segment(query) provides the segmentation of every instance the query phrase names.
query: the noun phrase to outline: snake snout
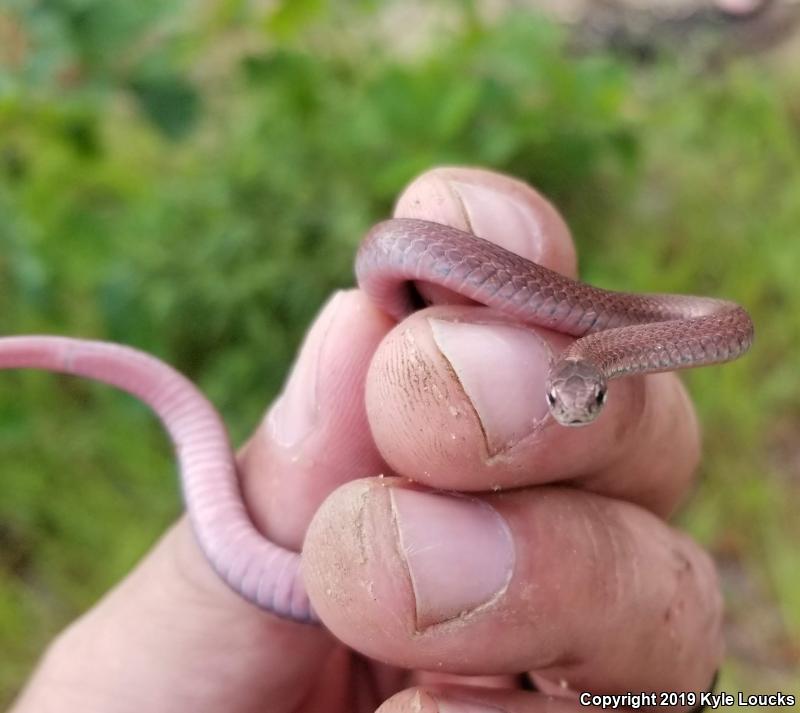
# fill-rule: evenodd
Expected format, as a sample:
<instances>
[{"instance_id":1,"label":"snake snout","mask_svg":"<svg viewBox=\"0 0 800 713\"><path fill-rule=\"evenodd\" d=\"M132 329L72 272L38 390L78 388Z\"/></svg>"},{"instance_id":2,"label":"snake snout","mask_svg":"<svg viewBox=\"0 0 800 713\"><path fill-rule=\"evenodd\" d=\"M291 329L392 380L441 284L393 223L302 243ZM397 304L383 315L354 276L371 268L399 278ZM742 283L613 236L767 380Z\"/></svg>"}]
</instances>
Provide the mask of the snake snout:
<instances>
[{"instance_id":1,"label":"snake snout","mask_svg":"<svg viewBox=\"0 0 800 713\"><path fill-rule=\"evenodd\" d=\"M607 396L607 382L603 373L592 363L584 360L564 359L553 366L547 380L546 393L549 410L556 421L562 425L571 427L588 425L596 419L605 403Z\"/></svg>"}]
</instances>

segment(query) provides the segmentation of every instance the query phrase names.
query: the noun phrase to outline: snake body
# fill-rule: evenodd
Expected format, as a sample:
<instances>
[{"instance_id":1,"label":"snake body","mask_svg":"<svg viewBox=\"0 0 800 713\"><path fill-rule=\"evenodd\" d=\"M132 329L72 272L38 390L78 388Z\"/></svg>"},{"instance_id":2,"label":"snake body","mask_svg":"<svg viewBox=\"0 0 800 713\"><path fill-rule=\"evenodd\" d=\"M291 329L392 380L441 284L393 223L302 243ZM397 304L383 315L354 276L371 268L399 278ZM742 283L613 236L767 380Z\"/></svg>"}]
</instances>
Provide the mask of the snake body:
<instances>
[{"instance_id":1,"label":"snake body","mask_svg":"<svg viewBox=\"0 0 800 713\"><path fill-rule=\"evenodd\" d=\"M396 219L377 224L367 235L357 255L356 270L359 284L379 307L399 319L413 309L414 293L405 287L411 282L432 282L510 315L524 323L540 325L578 338L550 368L546 393L551 413L562 425L584 425L594 420L605 402L606 380L619 376L700 366L733 360L748 350L753 340L753 325L748 313L734 302L694 296L613 292L574 281L471 234L450 227L420 220Z\"/></svg>"},{"instance_id":2,"label":"snake body","mask_svg":"<svg viewBox=\"0 0 800 713\"><path fill-rule=\"evenodd\" d=\"M606 380L623 375L685 368L731 360L746 352L753 339L753 325L746 311L734 303L710 298L673 295L641 295L606 291L567 278L468 233L424 220L396 219L377 224L366 236L357 255L356 270L359 285L381 309L400 319L415 307L411 282L432 282L513 316L521 322L547 327L579 338L552 364L545 392L552 415L562 424L580 425L595 419L606 399ZM0 337L0 369L34 368L86 377L122 389L149 405L161 420L175 447L187 511L198 541L213 568L232 589L262 609L299 622L317 622L303 583L299 555L269 542L255 529L244 504L237 476L235 457L225 427L213 406L188 379L158 359L134 349L111 343L50 336Z\"/></svg>"}]
</instances>

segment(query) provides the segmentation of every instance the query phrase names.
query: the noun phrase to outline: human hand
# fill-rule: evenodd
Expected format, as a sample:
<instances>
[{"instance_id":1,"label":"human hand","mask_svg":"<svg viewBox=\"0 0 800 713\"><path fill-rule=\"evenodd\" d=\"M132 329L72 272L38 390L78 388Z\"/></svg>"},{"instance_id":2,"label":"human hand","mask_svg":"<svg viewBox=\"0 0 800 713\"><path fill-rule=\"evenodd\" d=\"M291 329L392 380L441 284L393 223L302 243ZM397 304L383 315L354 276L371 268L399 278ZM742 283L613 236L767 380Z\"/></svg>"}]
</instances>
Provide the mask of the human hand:
<instances>
[{"instance_id":1,"label":"human hand","mask_svg":"<svg viewBox=\"0 0 800 713\"><path fill-rule=\"evenodd\" d=\"M325 629L280 620L245 603L217 579L197 548L185 518L172 528L129 577L54 642L13 712L60 710L102 711L332 713L355 711L469 713L581 709L562 687L599 693L706 690L721 659L721 601L712 563L693 542L663 523L689 489L699 454L699 434L692 407L674 373L613 381L603 416L588 429L564 429L548 418L543 385L550 353L570 343L565 336L520 325L482 306L434 306L413 315L396 326L355 290L335 295L311 329L285 389L240 455L242 486L253 516L262 532L280 545L303 550L304 580ZM551 206L529 188L504 176L468 169L437 169L416 180L399 199L396 216L430 219L474 232L568 276L576 275L575 253L567 228ZM565 695L562 701L521 689L522 671L543 691ZM461 497L432 492L429 488L462 491ZM374 476L395 473L414 479Z\"/></svg>"}]
</instances>

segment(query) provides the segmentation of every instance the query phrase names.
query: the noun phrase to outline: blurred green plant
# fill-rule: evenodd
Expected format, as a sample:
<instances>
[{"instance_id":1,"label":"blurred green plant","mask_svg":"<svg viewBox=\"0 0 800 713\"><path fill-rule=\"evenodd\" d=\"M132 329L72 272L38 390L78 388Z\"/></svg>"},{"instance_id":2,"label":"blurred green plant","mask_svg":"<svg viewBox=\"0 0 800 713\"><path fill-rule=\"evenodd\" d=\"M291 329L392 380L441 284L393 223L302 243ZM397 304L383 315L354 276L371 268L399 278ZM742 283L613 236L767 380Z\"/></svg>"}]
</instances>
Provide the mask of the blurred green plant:
<instances>
[{"instance_id":1,"label":"blurred green plant","mask_svg":"<svg viewBox=\"0 0 800 713\"><path fill-rule=\"evenodd\" d=\"M352 253L367 226L390 212L392 199L412 176L438 163L466 163L497 168L526 178L555 200L575 230L587 280L618 289L696 292L728 296L749 306L757 322L757 348L746 360L689 377L706 429L705 483L684 516L685 525L715 552L728 590L732 651L723 682L729 690L791 686L800 655L800 555L795 547L800 529L791 512L800 502L796 444L800 424L800 378L790 359L792 334L800 334L799 243L791 237L800 221L800 104L790 77L766 78L756 67L740 64L711 77L667 57L643 70L611 56L571 56L561 30L525 13L484 22L469 2L448 4L447 29L408 52L379 29L391 3L359 2L346 11L321 1L283 2L267 14L240 0L188 4L99 0L9 0L0 11L0 327L2 333L49 332L112 339L154 352L194 378L219 406L236 439L244 438L279 387L306 326L331 290L351 284ZM180 509L168 445L145 410L126 396L75 380L33 373L4 373L0 382L0 459L4 471L0 523L0 705L11 697L47 640L130 567Z\"/></svg>"}]
</instances>

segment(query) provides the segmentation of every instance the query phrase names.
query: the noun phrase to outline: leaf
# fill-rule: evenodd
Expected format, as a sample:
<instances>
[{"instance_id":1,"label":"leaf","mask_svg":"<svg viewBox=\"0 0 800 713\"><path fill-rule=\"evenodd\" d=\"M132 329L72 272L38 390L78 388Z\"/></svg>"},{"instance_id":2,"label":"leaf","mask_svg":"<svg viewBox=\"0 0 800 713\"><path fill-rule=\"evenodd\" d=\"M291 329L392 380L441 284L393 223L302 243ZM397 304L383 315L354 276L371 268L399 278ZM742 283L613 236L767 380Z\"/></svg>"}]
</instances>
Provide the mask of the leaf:
<instances>
[{"instance_id":1,"label":"leaf","mask_svg":"<svg viewBox=\"0 0 800 713\"><path fill-rule=\"evenodd\" d=\"M130 88L142 111L145 115L163 135L172 140L180 140L189 134L199 118L201 103L199 95L193 86L184 78L178 75L166 75L136 78L130 84Z\"/></svg>"}]
</instances>

